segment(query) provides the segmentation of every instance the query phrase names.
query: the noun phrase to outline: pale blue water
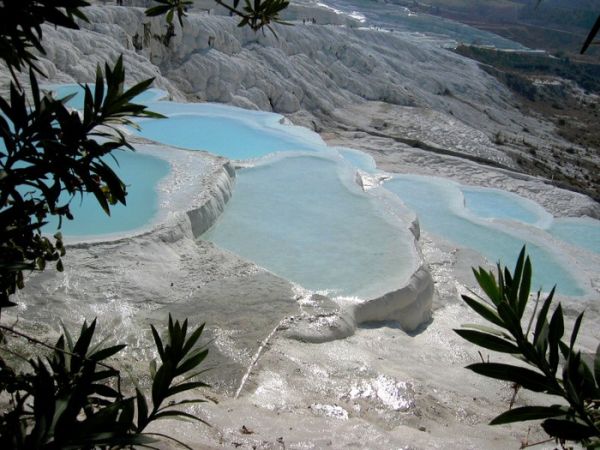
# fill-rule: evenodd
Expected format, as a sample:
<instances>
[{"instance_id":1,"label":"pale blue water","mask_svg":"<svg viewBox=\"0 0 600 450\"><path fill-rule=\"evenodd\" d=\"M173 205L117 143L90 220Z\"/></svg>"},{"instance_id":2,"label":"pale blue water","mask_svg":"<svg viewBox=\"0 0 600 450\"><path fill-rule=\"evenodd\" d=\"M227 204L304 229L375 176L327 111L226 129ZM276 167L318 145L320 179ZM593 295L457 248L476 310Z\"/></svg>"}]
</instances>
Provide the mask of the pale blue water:
<instances>
[{"instance_id":1,"label":"pale blue water","mask_svg":"<svg viewBox=\"0 0 600 450\"><path fill-rule=\"evenodd\" d=\"M557 283L557 290L563 294L577 296L585 293L573 275L560 265L550 252L527 240L489 226L483 222L476 222L461 214L461 192L457 186L431 178L407 175L399 175L385 183L385 187L398 195L409 207L417 212L422 229L445 238L457 244L477 251L493 262L499 261L512 269L521 248L525 243L532 260L534 273L532 289L536 290L541 287L548 291Z\"/></svg>"},{"instance_id":2,"label":"pale blue water","mask_svg":"<svg viewBox=\"0 0 600 450\"><path fill-rule=\"evenodd\" d=\"M169 173L170 167L167 161L158 158L129 151L117 150L113 154L117 161L108 155L104 159L107 163L126 184L128 193L126 198L127 206L118 204L111 207L111 216L106 215L93 194L73 197L70 208L75 220L63 219L60 231L66 236L83 236L102 235L132 231L147 225L158 211L158 195L156 189L158 182ZM83 105L83 89L77 84L49 86L43 89L51 89L59 99L73 93L77 95L67 103L71 107L80 109ZM139 102L156 100L165 94L160 90L152 89L135 98ZM48 222L42 229L45 234L53 234L58 230L59 220L49 216ZM61 194L61 201L68 201L68 195ZM0 150L5 150L4 140L0 140ZM23 188L23 194L29 191Z\"/></svg>"},{"instance_id":3,"label":"pale blue water","mask_svg":"<svg viewBox=\"0 0 600 450\"><path fill-rule=\"evenodd\" d=\"M305 128L280 124L282 117L276 114L257 111L251 111L228 106L208 103L181 103L159 100L166 97L164 91L152 89L135 97L134 101L148 105L150 111L157 112L169 117L168 119L137 120L141 130L131 130L141 136L164 144L194 150L206 150L230 159L245 160L259 158L273 152L298 151L317 151L330 152L318 135ZM77 83L72 85L51 86L59 98L72 94L76 95L66 104L77 109L82 109L84 97L83 90Z\"/></svg>"},{"instance_id":4,"label":"pale blue water","mask_svg":"<svg viewBox=\"0 0 600 450\"><path fill-rule=\"evenodd\" d=\"M556 219L552 224L548 230L551 234L565 241L592 252L600 253L600 221L589 218L566 218L562 219Z\"/></svg>"},{"instance_id":5,"label":"pale blue water","mask_svg":"<svg viewBox=\"0 0 600 450\"><path fill-rule=\"evenodd\" d=\"M164 143L186 148L207 150L233 159L253 160L275 152L305 152L270 157L255 167L239 171L235 192L222 217L204 237L255 262L276 273L311 289L331 289L340 295L375 296L401 285L410 272L412 239L407 230L391 222L374 197L361 191L354 183L354 167L370 173L378 171L372 157L355 150L344 148L328 149L318 135L305 129L282 124L278 115L212 104L182 104L157 100L163 93L155 91L137 100L146 102L152 110L171 116L168 120L140 120L142 136ZM386 183L385 187L398 194L407 205L416 211L423 229L480 252L492 261L513 264L522 244L527 243L536 271L535 288L543 286L548 289L557 282L560 292L570 295L583 295L583 291L575 279L548 250L492 226L491 219L513 220L544 227L550 224L551 216L535 203L499 190L463 187L431 178L401 175ZM166 162L125 153L118 173L131 185L127 208L116 207L112 218L105 217L93 199L85 202L80 210L74 209L77 223L64 225L64 234L98 234L131 230L146 225L156 213L155 183L169 170ZM598 238L596 226L555 222L549 232L577 245L595 246ZM61 96L73 90L74 86L65 86Z\"/></svg>"},{"instance_id":6,"label":"pale blue water","mask_svg":"<svg viewBox=\"0 0 600 450\"><path fill-rule=\"evenodd\" d=\"M535 203L514 194L504 191L494 189L461 187L464 198L466 209L481 218L516 220L525 223L534 224L540 224L552 221L552 216Z\"/></svg>"},{"instance_id":7,"label":"pale blue water","mask_svg":"<svg viewBox=\"0 0 600 450\"><path fill-rule=\"evenodd\" d=\"M61 232L67 236L73 236L96 235L131 231L147 225L155 215L158 209L158 195L156 191L157 184L169 171L169 164L164 160L150 156L128 151L117 151L113 153L118 160L119 166L110 158L105 159L122 180L126 183L128 192L126 199L127 205L118 204L111 207L111 216L106 215L92 194L85 194L82 200L80 196L74 198L71 204L71 211L74 217L74 221L63 220ZM58 221L53 220L42 229L47 233L52 234L57 231Z\"/></svg>"},{"instance_id":8,"label":"pale blue water","mask_svg":"<svg viewBox=\"0 0 600 450\"><path fill-rule=\"evenodd\" d=\"M276 129L268 129L241 119L223 116L197 115L178 115L171 117L167 120L152 120L142 121L140 135L146 138L166 144L193 150L207 150L211 152L231 159L242 160L258 158L273 152L286 151L315 151L314 146L297 137Z\"/></svg>"},{"instance_id":9,"label":"pale blue water","mask_svg":"<svg viewBox=\"0 0 600 450\"><path fill-rule=\"evenodd\" d=\"M359 189L353 182L353 171L346 166L329 159L313 156L281 157L267 164L239 171L234 194L225 211L213 227L202 237L253 261L275 273L313 290L330 289L338 294L365 297L378 296L403 285L414 269L411 245L412 237L407 230L398 225L393 225L379 208L376 200Z\"/></svg>"}]
</instances>

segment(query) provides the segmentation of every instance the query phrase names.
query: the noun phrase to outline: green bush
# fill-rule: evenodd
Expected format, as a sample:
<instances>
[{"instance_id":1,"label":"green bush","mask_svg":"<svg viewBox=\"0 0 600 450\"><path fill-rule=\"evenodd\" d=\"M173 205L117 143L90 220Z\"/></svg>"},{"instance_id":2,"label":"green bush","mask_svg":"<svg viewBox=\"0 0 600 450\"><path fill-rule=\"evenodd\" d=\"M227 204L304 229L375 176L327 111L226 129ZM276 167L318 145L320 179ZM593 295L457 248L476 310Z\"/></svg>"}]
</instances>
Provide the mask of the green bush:
<instances>
[{"instance_id":1,"label":"green bush","mask_svg":"<svg viewBox=\"0 0 600 450\"><path fill-rule=\"evenodd\" d=\"M550 310L555 290L553 289L542 303L538 291L531 317L524 322L524 315L529 302L532 274L532 266L524 246L513 272L498 265L497 276L481 267L473 270L478 283L488 299L461 296L467 305L495 327L464 325L462 329L454 330L463 338L483 348L515 356L521 362L517 365L491 362L485 362L468 365L468 369L490 378L511 382L526 389L547 394L553 399L561 398L564 402L546 406L526 406L508 410L492 420L491 425L542 419L541 425L548 435L560 442L575 441L588 448L600 448L600 344L597 349L592 370L583 359L580 351L574 348L583 318L583 312L577 317L569 339L564 341L565 332L563 311L560 302L550 316Z\"/></svg>"},{"instance_id":2,"label":"green bush","mask_svg":"<svg viewBox=\"0 0 600 450\"><path fill-rule=\"evenodd\" d=\"M73 340L66 328L55 345L52 354L45 358L27 358L10 352L28 362L29 370L16 371L0 357L0 392L10 397L9 406L0 415L0 448L17 450L116 448L135 445L145 448L162 437L186 446L172 437L144 431L150 423L163 418L185 418L203 422L200 418L177 408L206 401L198 398L177 400L175 396L208 385L194 379L203 372L196 370L209 351L198 343L205 325L189 331L187 319L182 323L169 317L167 340L163 340L153 325L151 328L160 362L153 361L150 365L152 384L150 404L140 387L135 387L135 395L127 396L122 393L120 372L104 361L124 350L125 345L105 346L93 343L96 321L88 325L84 323L77 339Z\"/></svg>"}]
</instances>

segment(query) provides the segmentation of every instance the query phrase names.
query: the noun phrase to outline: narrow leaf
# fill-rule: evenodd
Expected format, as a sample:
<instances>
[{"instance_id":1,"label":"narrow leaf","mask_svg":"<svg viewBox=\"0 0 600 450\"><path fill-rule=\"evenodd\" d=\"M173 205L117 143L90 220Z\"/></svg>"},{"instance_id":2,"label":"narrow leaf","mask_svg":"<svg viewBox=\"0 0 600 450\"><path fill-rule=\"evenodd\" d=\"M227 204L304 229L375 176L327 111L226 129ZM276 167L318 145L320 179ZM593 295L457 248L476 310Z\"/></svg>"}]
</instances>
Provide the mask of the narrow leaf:
<instances>
[{"instance_id":1,"label":"narrow leaf","mask_svg":"<svg viewBox=\"0 0 600 450\"><path fill-rule=\"evenodd\" d=\"M167 394L165 398L172 396L179 393L203 387L207 387L210 386L203 382L189 382L185 383L182 383L173 387L169 388Z\"/></svg>"},{"instance_id":2,"label":"narrow leaf","mask_svg":"<svg viewBox=\"0 0 600 450\"><path fill-rule=\"evenodd\" d=\"M472 343L490 350L506 353L515 354L520 352L519 348L510 342L502 338L475 330L455 329L454 331L463 338Z\"/></svg>"},{"instance_id":3,"label":"narrow leaf","mask_svg":"<svg viewBox=\"0 0 600 450\"><path fill-rule=\"evenodd\" d=\"M584 312L583 312L578 315L578 316L575 322L573 330L571 335L570 342L570 349L572 350L574 347L579 331L584 314Z\"/></svg>"},{"instance_id":4,"label":"narrow leaf","mask_svg":"<svg viewBox=\"0 0 600 450\"><path fill-rule=\"evenodd\" d=\"M522 317L529 299L531 287L532 273L532 264L528 256L526 259L519 291L518 305L519 311L519 316Z\"/></svg>"},{"instance_id":5,"label":"narrow leaf","mask_svg":"<svg viewBox=\"0 0 600 450\"><path fill-rule=\"evenodd\" d=\"M542 332L544 327L547 323L547 314L552 301L554 296L555 289L554 287L546 299L539 313L537 318L536 325L534 333L534 345L538 346L539 341L542 337Z\"/></svg>"},{"instance_id":6,"label":"narrow leaf","mask_svg":"<svg viewBox=\"0 0 600 450\"><path fill-rule=\"evenodd\" d=\"M197 367L206 357L208 353L207 349L201 351L197 354L191 356L179 365L176 370L176 375L181 375Z\"/></svg>"},{"instance_id":7,"label":"narrow leaf","mask_svg":"<svg viewBox=\"0 0 600 450\"><path fill-rule=\"evenodd\" d=\"M512 365L497 363L478 363L467 366L467 368L479 374L496 379L516 383L527 389L538 392L546 392L554 394L559 394L560 392L555 385L556 381L548 379L541 374L532 370Z\"/></svg>"},{"instance_id":8,"label":"narrow leaf","mask_svg":"<svg viewBox=\"0 0 600 450\"><path fill-rule=\"evenodd\" d=\"M504 323L498 315L493 309L486 305L477 301L466 295L462 295L462 299L476 312L485 319L499 326L504 328Z\"/></svg>"},{"instance_id":9,"label":"narrow leaf","mask_svg":"<svg viewBox=\"0 0 600 450\"><path fill-rule=\"evenodd\" d=\"M153 325L151 325L151 329L157 350L162 361L163 359L164 361L164 350L162 341L156 329Z\"/></svg>"},{"instance_id":10,"label":"narrow leaf","mask_svg":"<svg viewBox=\"0 0 600 450\"><path fill-rule=\"evenodd\" d=\"M191 414L185 412L179 411L163 411L152 417L156 420L159 419L171 418L174 419L180 419L185 418L190 419L201 422L206 425L211 426L207 422L200 418Z\"/></svg>"},{"instance_id":11,"label":"narrow leaf","mask_svg":"<svg viewBox=\"0 0 600 450\"><path fill-rule=\"evenodd\" d=\"M148 408L146 400L144 394L136 387L136 393L137 415L137 431L140 432L144 429L147 423L148 415Z\"/></svg>"},{"instance_id":12,"label":"narrow leaf","mask_svg":"<svg viewBox=\"0 0 600 450\"><path fill-rule=\"evenodd\" d=\"M549 407L537 406L529 406L516 408L507 411L494 418L490 423L490 425L495 425L526 421L543 419L565 415L569 411L564 406L554 405Z\"/></svg>"},{"instance_id":13,"label":"narrow leaf","mask_svg":"<svg viewBox=\"0 0 600 450\"><path fill-rule=\"evenodd\" d=\"M90 355L89 358L96 361L101 361L119 352L127 346L122 344L103 349L96 352Z\"/></svg>"},{"instance_id":14,"label":"narrow leaf","mask_svg":"<svg viewBox=\"0 0 600 450\"><path fill-rule=\"evenodd\" d=\"M478 271L474 269L473 272L479 285L493 303L497 305L501 301L501 297L499 288L492 274L484 269L480 267Z\"/></svg>"},{"instance_id":15,"label":"narrow leaf","mask_svg":"<svg viewBox=\"0 0 600 450\"><path fill-rule=\"evenodd\" d=\"M187 354L192 347L193 347L200 337L203 332L205 325L206 324L202 324L192 333L185 344L183 348L183 354Z\"/></svg>"}]
</instances>

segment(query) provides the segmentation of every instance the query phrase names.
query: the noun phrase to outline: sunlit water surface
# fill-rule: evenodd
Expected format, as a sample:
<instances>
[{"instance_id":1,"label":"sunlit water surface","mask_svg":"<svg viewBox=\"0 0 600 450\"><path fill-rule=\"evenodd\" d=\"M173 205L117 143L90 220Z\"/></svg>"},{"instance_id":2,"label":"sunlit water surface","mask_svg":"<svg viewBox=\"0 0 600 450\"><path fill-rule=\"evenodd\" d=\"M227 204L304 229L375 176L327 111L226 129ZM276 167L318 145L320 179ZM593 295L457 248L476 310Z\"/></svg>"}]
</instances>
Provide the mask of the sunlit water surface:
<instances>
[{"instance_id":1,"label":"sunlit water surface","mask_svg":"<svg viewBox=\"0 0 600 450\"><path fill-rule=\"evenodd\" d=\"M136 99L170 118L162 120L141 120L139 135L165 144L196 150L205 150L233 159L251 161L257 165L239 171L234 194L222 216L204 237L310 289L331 291L341 295L372 296L405 282L414 266L412 235L385 210L375 194L363 192L354 181L357 168L367 174L378 174L373 157L352 149L327 147L318 135L304 128L292 126L279 115L214 104L184 104L158 100L166 96L161 91L151 90ZM599 221L581 219L557 220L536 203L505 191L463 186L432 177L397 175L383 185L418 214L421 227L459 245L474 249L493 261L512 264L523 244L527 244L535 266L534 286L548 289L556 283L563 294L581 295L585 292L580 283L569 271L559 256L522 230L543 230L573 245L599 252ZM156 158L123 152L119 157L119 173L129 186L128 207L114 207L111 219L105 217L93 200L74 204L75 222L63 225L64 234L84 235L110 233L142 227L157 213L156 185L168 170L168 163ZM69 104L79 108L83 98L77 85L59 87L59 96L79 91Z\"/></svg>"},{"instance_id":2,"label":"sunlit water surface","mask_svg":"<svg viewBox=\"0 0 600 450\"><path fill-rule=\"evenodd\" d=\"M412 247L413 237L404 225L393 221L374 196L363 192L354 182L354 172L347 166L327 157L305 155L280 158L239 172L235 192L226 209L215 225L202 237L253 261L275 273L313 290L327 290L339 295L367 297L378 296L403 285L415 269L414 251Z\"/></svg>"},{"instance_id":3,"label":"sunlit water surface","mask_svg":"<svg viewBox=\"0 0 600 450\"><path fill-rule=\"evenodd\" d=\"M126 151L118 151L114 153L116 161L109 157L104 159L125 183L127 187L126 206L119 203L110 206L110 217L104 212L93 195L76 196L71 203L70 210L74 217L73 221L63 220L61 230L64 235L71 236L80 236L103 235L133 231L148 225L157 213L159 208L157 186L161 179L167 175L170 167L167 161L152 156ZM58 220L52 218L44 228L47 233L54 233L58 226ZM62 199L66 200L68 196L62 195Z\"/></svg>"},{"instance_id":4,"label":"sunlit water surface","mask_svg":"<svg viewBox=\"0 0 600 450\"><path fill-rule=\"evenodd\" d=\"M476 250L492 262L500 262L512 268L521 247L526 243L534 268L533 289L543 287L546 291L556 284L563 294L577 296L585 293L576 277L560 263L559 257L548 249L542 247L523 231L503 222L489 219L509 219L524 223L535 224L547 220L541 208L534 203L508 193L504 194L494 190L463 188L456 184L442 179L412 175L398 175L385 183L385 187L398 195L409 207L417 212L422 229L442 237L456 244Z\"/></svg>"}]
</instances>

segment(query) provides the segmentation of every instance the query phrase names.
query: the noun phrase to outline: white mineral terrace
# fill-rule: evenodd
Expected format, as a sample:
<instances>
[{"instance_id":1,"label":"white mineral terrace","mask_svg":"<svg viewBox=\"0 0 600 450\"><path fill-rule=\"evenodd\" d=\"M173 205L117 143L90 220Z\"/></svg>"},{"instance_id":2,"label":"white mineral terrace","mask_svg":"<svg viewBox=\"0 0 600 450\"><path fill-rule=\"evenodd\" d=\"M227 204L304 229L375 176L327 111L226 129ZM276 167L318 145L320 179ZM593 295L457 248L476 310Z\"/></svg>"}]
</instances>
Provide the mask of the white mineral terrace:
<instances>
[{"instance_id":1,"label":"white mineral terrace","mask_svg":"<svg viewBox=\"0 0 600 450\"><path fill-rule=\"evenodd\" d=\"M155 102L156 96L145 97L173 119L147 123L146 138L131 135L141 157L159 158L170 165L166 175L159 171L151 207L156 211L137 228L68 240L64 272L47 271L30 275L15 300L20 304L2 318L51 343L58 336L60 320L71 329L97 316L101 334L129 345L116 364L143 386L149 386L148 363L154 356L149 324L165 325L168 313L196 324L206 322L210 369L203 377L212 387L198 393L216 401L189 407L212 427L168 420L154 426L196 448L320 449L327 448L495 449L518 448L522 439L540 440L545 434L526 425L490 427L487 422L506 409L513 392L507 384L493 382L463 368L481 359L476 348L459 337L452 329L480 320L459 298L476 287L471 266L492 267L498 258L444 233L441 216L418 210L427 202L391 188L409 180L425 180L442 187L434 199L443 201L444 223L461 222L484 236L495 232L535 245L555 264L552 275L570 280L577 291L559 293L569 329L580 311L586 311L578 343L583 352L594 352L600 338L600 262L595 231L600 205L586 196L558 188L545 180L515 172L516 164L490 137L500 128L505 135L531 129L530 139L543 153L545 144L560 142L549 123L524 115L507 89L472 62L442 48L455 37L421 34L427 19L403 10L396 17L385 12L381 3L335 1L324 8L306 0L289 11L294 27L275 26L279 39L237 27L235 19L196 10L167 47L158 39L164 23L145 18L141 8L91 7L82 31L43 28L49 54L39 60L51 83L93 82L97 63L124 54L129 83L153 76L169 98L190 103ZM271 148L259 155L228 154L233 161L204 152L216 142L197 143L209 135L193 124L202 115L213 127L226 119L238 124L242 143L253 140L265 130L286 142L286 148ZM479 188L501 189L491 213L487 203L478 203ZM262 237L272 232L304 237L267 247ZM515 407L542 401L536 394L519 391ZM338 250L364 252L371 242L380 253L359 259ZM320 270L307 276L292 266L299 261L309 269L311 259ZM236 134L225 130L221 149L228 152ZM195 105L204 101L217 102L267 112L235 110L226 105ZM285 212L297 214L290 224L275 215ZM248 220L248 209L264 214L262 220ZM349 268L357 275L337 278L339 269ZM309 220L309 208L324 217L322 222ZM518 212L505 205L516 199L505 192L517 195ZM489 355L493 361L511 361L508 356ZM406 28L388 31L397 19ZM436 21L440 33L453 25ZM0 70L0 85L4 88L7 74ZM237 220L244 226L227 235ZM340 217L339 227L323 231Z\"/></svg>"}]
</instances>

